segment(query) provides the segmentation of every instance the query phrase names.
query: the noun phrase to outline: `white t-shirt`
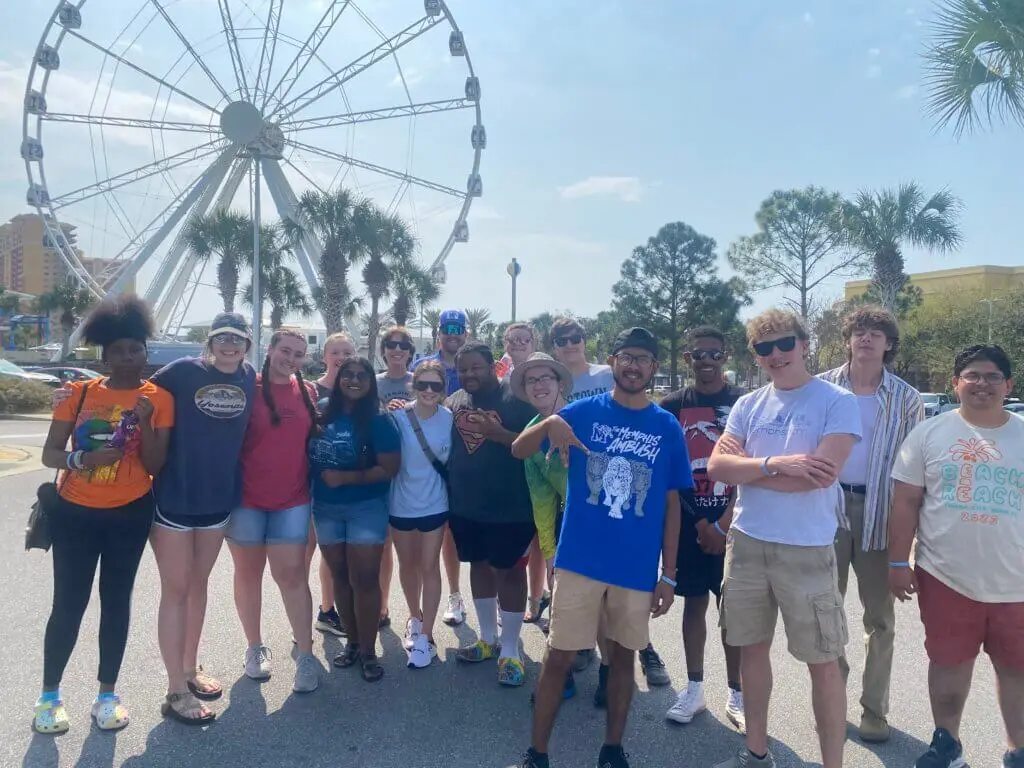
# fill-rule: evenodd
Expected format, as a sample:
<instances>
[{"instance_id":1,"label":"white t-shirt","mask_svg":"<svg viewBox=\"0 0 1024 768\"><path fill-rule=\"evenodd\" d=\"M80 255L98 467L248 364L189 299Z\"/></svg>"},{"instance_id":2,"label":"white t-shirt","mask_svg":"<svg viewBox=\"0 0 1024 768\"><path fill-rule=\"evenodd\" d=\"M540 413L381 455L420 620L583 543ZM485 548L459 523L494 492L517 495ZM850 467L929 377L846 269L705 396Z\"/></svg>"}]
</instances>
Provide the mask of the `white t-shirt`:
<instances>
[{"instance_id":1,"label":"white t-shirt","mask_svg":"<svg viewBox=\"0 0 1024 768\"><path fill-rule=\"evenodd\" d=\"M610 366L591 363L587 372L573 377L573 391L566 397L568 403L587 397L602 394L611 390L614 386L614 377Z\"/></svg>"},{"instance_id":2,"label":"white t-shirt","mask_svg":"<svg viewBox=\"0 0 1024 768\"><path fill-rule=\"evenodd\" d=\"M794 390L778 390L771 384L739 398L729 414L725 432L744 440L745 452L750 457L763 457L813 453L826 435L837 434L861 435L861 416L855 395L840 387L813 377L808 383ZM843 498L837 483L828 488L796 493L780 492L749 483L739 486L732 525L749 536L762 541L803 546L822 546L832 544L838 524L838 510Z\"/></svg>"},{"instance_id":3,"label":"white t-shirt","mask_svg":"<svg viewBox=\"0 0 1024 768\"><path fill-rule=\"evenodd\" d=\"M426 456L412 427L407 412L403 409L392 412L401 437L401 461L400 470L392 482L390 496L390 515L401 518L418 518L448 512L448 495L443 481ZM428 444L441 463L447 463L451 450L453 417L451 411L440 405L436 414L428 419L419 421Z\"/></svg>"},{"instance_id":4,"label":"white t-shirt","mask_svg":"<svg viewBox=\"0 0 1024 768\"><path fill-rule=\"evenodd\" d=\"M1022 512L1022 490L1024 486L1024 419L1011 415L1006 424L998 428L982 428L969 424L955 410L921 422L904 441L892 470L893 479L926 489L919 522L916 564L948 586L975 601L988 603L1024 602L1024 516Z\"/></svg>"},{"instance_id":5,"label":"white t-shirt","mask_svg":"<svg viewBox=\"0 0 1024 768\"><path fill-rule=\"evenodd\" d=\"M852 485L866 485L869 459L874 432L880 406L877 394L856 395L860 412L862 431L862 439L855 443L846 462L840 472L839 477L840 482Z\"/></svg>"}]
</instances>

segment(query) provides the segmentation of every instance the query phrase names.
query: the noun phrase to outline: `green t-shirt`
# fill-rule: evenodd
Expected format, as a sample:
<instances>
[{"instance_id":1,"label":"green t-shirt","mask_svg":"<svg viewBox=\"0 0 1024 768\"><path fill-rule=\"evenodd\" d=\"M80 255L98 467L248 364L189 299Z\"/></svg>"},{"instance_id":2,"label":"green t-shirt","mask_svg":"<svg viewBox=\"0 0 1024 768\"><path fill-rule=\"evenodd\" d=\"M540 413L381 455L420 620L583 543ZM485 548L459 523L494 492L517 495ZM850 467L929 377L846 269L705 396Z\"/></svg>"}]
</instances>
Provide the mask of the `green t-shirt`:
<instances>
[{"instance_id":1,"label":"green t-shirt","mask_svg":"<svg viewBox=\"0 0 1024 768\"><path fill-rule=\"evenodd\" d=\"M524 466L540 547L546 560L554 558L557 536L555 528L559 510L564 504L566 493L568 470L556 453L548 460L544 451L540 451L524 459ZM526 427L530 427L538 423L542 417L538 415Z\"/></svg>"}]
</instances>

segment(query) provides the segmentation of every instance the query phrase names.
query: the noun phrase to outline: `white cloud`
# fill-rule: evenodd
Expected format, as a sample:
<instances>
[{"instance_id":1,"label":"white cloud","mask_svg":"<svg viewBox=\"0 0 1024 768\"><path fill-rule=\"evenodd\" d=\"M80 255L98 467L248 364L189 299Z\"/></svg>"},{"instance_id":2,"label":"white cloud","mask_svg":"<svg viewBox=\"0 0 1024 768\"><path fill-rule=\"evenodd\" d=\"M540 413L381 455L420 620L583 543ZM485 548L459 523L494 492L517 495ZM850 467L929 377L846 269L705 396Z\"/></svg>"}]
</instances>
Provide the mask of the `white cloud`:
<instances>
[{"instance_id":1,"label":"white cloud","mask_svg":"<svg viewBox=\"0 0 1024 768\"><path fill-rule=\"evenodd\" d=\"M560 189L561 197L571 199L605 195L617 197L624 202L638 202L642 195L643 189L639 178L635 177L611 176L591 176Z\"/></svg>"},{"instance_id":2,"label":"white cloud","mask_svg":"<svg viewBox=\"0 0 1024 768\"><path fill-rule=\"evenodd\" d=\"M896 95L899 99L909 100L915 97L918 91L918 87L915 85L906 85L897 90Z\"/></svg>"},{"instance_id":3,"label":"white cloud","mask_svg":"<svg viewBox=\"0 0 1024 768\"><path fill-rule=\"evenodd\" d=\"M397 73L392 79L390 83L391 87L402 87L402 75L404 75L405 82L408 87L412 87L423 81L425 77L424 73L414 66L410 66L402 68L402 74Z\"/></svg>"},{"instance_id":4,"label":"white cloud","mask_svg":"<svg viewBox=\"0 0 1024 768\"><path fill-rule=\"evenodd\" d=\"M802 20L804 24L809 25L814 25L814 18L812 14L808 11L803 14Z\"/></svg>"},{"instance_id":5,"label":"white cloud","mask_svg":"<svg viewBox=\"0 0 1024 768\"><path fill-rule=\"evenodd\" d=\"M869 49L867 53L870 58L877 58L881 53L881 49L876 47Z\"/></svg>"},{"instance_id":6,"label":"white cloud","mask_svg":"<svg viewBox=\"0 0 1024 768\"><path fill-rule=\"evenodd\" d=\"M880 77L882 73L882 67L879 65L872 65L867 68L866 73L866 77L869 79L876 79Z\"/></svg>"}]
</instances>

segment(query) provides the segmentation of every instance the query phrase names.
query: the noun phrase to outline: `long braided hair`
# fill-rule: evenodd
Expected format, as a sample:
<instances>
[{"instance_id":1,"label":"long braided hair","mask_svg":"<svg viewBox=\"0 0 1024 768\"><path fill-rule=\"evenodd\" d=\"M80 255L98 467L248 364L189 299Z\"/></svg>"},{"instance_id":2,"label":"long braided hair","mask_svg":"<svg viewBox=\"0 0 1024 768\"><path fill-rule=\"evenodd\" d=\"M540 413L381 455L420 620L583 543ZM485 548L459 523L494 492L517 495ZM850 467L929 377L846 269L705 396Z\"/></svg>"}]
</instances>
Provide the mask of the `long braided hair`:
<instances>
[{"instance_id":1,"label":"long braided hair","mask_svg":"<svg viewBox=\"0 0 1024 768\"><path fill-rule=\"evenodd\" d=\"M280 425L280 417L277 412L270 384L270 354L282 338L288 337L300 339L306 345L305 337L297 331L286 329L278 329L272 335L269 342L268 351L262 368L261 381L262 396L270 412L272 426ZM300 393L311 420L310 436L314 434L317 429L318 421L318 415L300 368L294 374L299 387Z\"/></svg>"}]
</instances>

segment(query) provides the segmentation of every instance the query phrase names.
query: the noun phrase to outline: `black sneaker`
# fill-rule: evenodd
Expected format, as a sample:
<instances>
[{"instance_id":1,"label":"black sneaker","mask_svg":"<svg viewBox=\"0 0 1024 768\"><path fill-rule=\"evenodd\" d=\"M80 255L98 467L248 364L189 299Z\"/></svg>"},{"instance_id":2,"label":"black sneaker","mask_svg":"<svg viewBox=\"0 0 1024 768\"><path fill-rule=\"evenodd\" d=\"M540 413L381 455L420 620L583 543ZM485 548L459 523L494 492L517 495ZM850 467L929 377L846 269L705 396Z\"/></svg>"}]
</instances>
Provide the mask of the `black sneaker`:
<instances>
[{"instance_id":1,"label":"black sneaker","mask_svg":"<svg viewBox=\"0 0 1024 768\"><path fill-rule=\"evenodd\" d=\"M597 768L629 768L628 757L620 745L608 745L606 744L602 746L597 763Z\"/></svg>"},{"instance_id":2,"label":"black sneaker","mask_svg":"<svg viewBox=\"0 0 1024 768\"><path fill-rule=\"evenodd\" d=\"M315 627L318 631L340 637L345 636L346 633L342 625L340 617L335 607L333 606L327 611L319 609Z\"/></svg>"},{"instance_id":3,"label":"black sneaker","mask_svg":"<svg viewBox=\"0 0 1024 768\"><path fill-rule=\"evenodd\" d=\"M953 738L951 734L944 728L936 728L929 749L915 763L915 768L962 768L966 763L963 757L962 744Z\"/></svg>"},{"instance_id":4,"label":"black sneaker","mask_svg":"<svg viewBox=\"0 0 1024 768\"><path fill-rule=\"evenodd\" d=\"M593 701L595 707L601 709L607 708L607 687L609 667L602 663L599 667L599 675L598 686L594 694Z\"/></svg>"},{"instance_id":5,"label":"black sneaker","mask_svg":"<svg viewBox=\"0 0 1024 768\"><path fill-rule=\"evenodd\" d=\"M547 754L542 755L538 753L531 747L524 753L520 762L516 768L549 768L549 762Z\"/></svg>"},{"instance_id":6,"label":"black sneaker","mask_svg":"<svg viewBox=\"0 0 1024 768\"><path fill-rule=\"evenodd\" d=\"M1024 747L1011 751L1007 751L1003 757L1003 768L1024 768Z\"/></svg>"},{"instance_id":7,"label":"black sneaker","mask_svg":"<svg viewBox=\"0 0 1024 768\"><path fill-rule=\"evenodd\" d=\"M669 685L671 680L664 663L656 651L650 643L646 649L639 652L640 661L643 673L647 679L648 685L657 687Z\"/></svg>"}]
</instances>

